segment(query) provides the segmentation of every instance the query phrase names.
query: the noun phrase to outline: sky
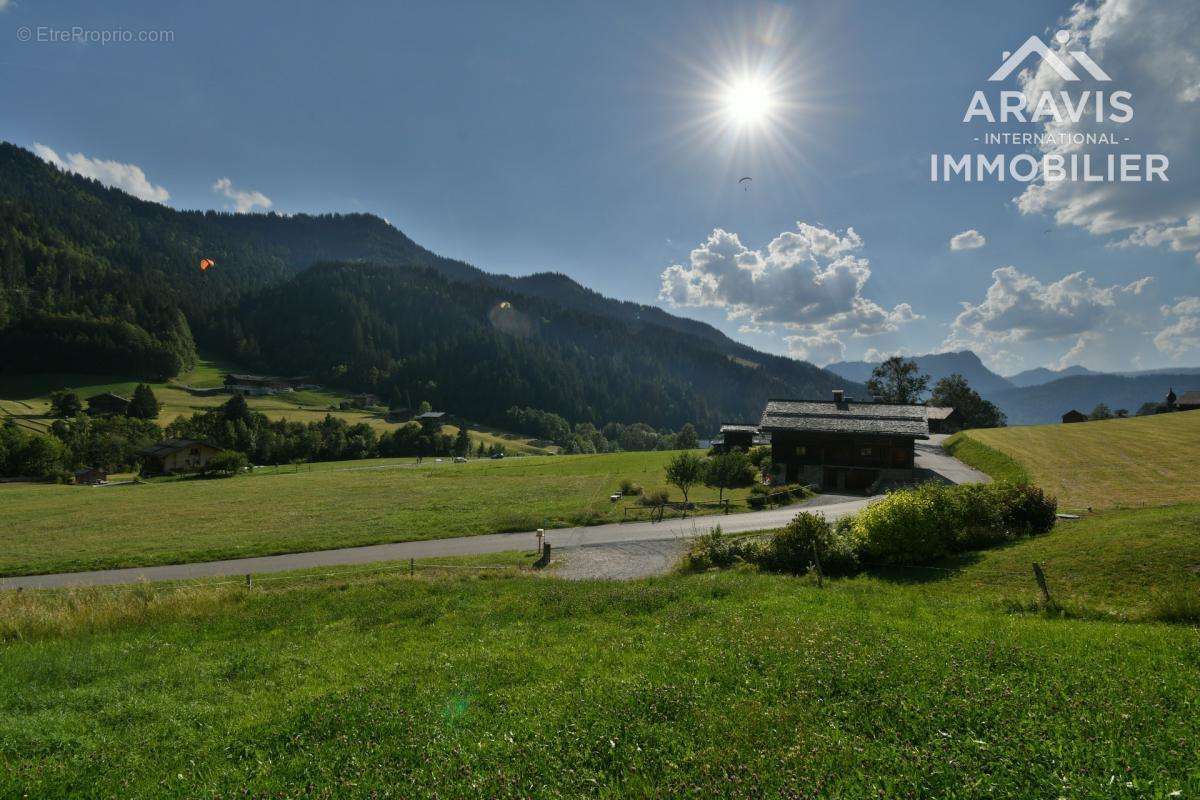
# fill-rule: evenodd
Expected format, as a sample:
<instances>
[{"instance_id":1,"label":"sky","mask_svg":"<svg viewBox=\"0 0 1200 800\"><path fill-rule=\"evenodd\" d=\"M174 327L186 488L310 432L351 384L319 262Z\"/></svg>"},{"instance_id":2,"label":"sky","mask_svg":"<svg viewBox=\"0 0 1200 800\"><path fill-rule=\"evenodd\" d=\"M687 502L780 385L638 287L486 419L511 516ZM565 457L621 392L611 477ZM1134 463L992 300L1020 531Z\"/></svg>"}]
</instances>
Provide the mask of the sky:
<instances>
[{"instance_id":1,"label":"sky","mask_svg":"<svg viewBox=\"0 0 1200 800\"><path fill-rule=\"evenodd\" d=\"M818 362L970 348L1002 374L1039 366L1126 370L1200 364L1200 6L1191 0L972 3L534 2L328 4L178 3L112 4L0 0L0 138L33 150L48 161L173 207L244 211L376 213L433 251L503 274L559 271L609 296L652 304L708 322L753 347ZM931 181L931 159L1004 156L1008 164L1021 153L1043 157L1167 156L1166 181L1050 181L1045 174ZM1061 110L1022 122L998 120L1003 91L1064 99L1063 108L1104 92L1100 121ZM1069 73L1035 51L1003 79L988 79L1034 35ZM1040 133L1041 140L995 144L988 135ZM997 122L978 112L964 123L978 92ZM1111 101L1114 92L1128 92L1129 119ZM1080 51L1108 80L1083 69Z\"/></svg>"}]
</instances>

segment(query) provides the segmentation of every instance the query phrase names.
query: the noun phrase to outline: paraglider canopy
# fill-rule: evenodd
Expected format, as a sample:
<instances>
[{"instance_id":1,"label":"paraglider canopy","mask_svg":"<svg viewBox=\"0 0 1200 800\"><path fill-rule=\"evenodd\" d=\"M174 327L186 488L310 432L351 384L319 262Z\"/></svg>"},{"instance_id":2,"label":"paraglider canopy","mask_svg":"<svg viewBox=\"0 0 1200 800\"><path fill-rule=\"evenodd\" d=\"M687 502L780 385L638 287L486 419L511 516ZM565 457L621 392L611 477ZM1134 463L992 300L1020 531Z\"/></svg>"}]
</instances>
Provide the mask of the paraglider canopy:
<instances>
[{"instance_id":1,"label":"paraglider canopy","mask_svg":"<svg viewBox=\"0 0 1200 800\"><path fill-rule=\"evenodd\" d=\"M200 260L199 267L202 272L215 265L215 261L205 258Z\"/></svg>"},{"instance_id":2,"label":"paraglider canopy","mask_svg":"<svg viewBox=\"0 0 1200 800\"><path fill-rule=\"evenodd\" d=\"M738 183L743 186L744 190L748 192L748 187L750 182L752 182L752 178L748 176L739 179Z\"/></svg>"}]
</instances>

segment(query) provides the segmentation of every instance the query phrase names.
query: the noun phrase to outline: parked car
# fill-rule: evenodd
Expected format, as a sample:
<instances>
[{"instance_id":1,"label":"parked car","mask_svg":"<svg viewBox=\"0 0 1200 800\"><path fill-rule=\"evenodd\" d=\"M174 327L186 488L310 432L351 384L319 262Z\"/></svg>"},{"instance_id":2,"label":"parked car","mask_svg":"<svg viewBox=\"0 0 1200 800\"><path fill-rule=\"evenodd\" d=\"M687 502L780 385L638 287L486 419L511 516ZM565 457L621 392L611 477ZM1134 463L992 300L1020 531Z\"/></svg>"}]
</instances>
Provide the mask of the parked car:
<instances>
[{"instance_id":1,"label":"parked car","mask_svg":"<svg viewBox=\"0 0 1200 800\"><path fill-rule=\"evenodd\" d=\"M503 459L506 455L502 452L496 452L489 456L493 459Z\"/></svg>"},{"instance_id":2,"label":"parked car","mask_svg":"<svg viewBox=\"0 0 1200 800\"><path fill-rule=\"evenodd\" d=\"M457 456L453 459L455 463L467 463L467 458L463 456Z\"/></svg>"}]
</instances>

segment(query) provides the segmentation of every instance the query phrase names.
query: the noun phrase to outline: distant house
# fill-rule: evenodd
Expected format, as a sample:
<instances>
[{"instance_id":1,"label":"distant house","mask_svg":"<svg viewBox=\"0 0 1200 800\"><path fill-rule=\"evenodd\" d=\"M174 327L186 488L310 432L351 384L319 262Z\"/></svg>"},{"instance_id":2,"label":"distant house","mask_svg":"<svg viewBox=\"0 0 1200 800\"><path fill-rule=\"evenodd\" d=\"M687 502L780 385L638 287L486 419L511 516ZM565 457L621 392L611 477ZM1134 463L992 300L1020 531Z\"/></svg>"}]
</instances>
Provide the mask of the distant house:
<instances>
[{"instance_id":1,"label":"distant house","mask_svg":"<svg viewBox=\"0 0 1200 800\"><path fill-rule=\"evenodd\" d=\"M137 452L142 459L144 471L151 474L164 474L194 472L203 469L214 456L221 452L219 448L205 442L187 439L168 439Z\"/></svg>"},{"instance_id":2,"label":"distant house","mask_svg":"<svg viewBox=\"0 0 1200 800\"><path fill-rule=\"evenodd\" d=\"M962 429L964 424L962 414L954 407L945 407L929 406L926 412L930 433L943 434L954 433Z\"/></svg>"},{"instance_id":3,"label":"distant house","mask_svg":"<svg viewBox=\"0 0 1200 800\"><path fill-rule=\"evenodd\" d=\"M1089 420L1088 416L1074 409L1062 414L1062 424L1087 422Z\"/></svg>"},{"instance_id":4,"label":"distant house","mask_svg":"<svg viewBox=\"0 0 1200 800\"><path fill-rule=\"evenodd\" d=\"M87 398L88 408L86 412L90 415L99 416L122 415L126 414L130 403L129 399L111 392L104 392Z\"/></svg>"},{"instance_id":5,"label":"distant house","mask_svg":"<svg viewBox=\"0 0 1200 800\"><path fill-rule=\"evenodd\" d=\"M757 425L746 423L725 423L720 426L720 436L714 441L713 448L720 452L727 452L736 448L746 452L755 444L755 438L759 433Z\"/></svg>"},{"instance_id":6,"label":"distant house","mask_svg":"<svg viewBox=\"0 0 1200 800\"><path fill-rule=\"evenodd\" d=\"M1200 410L1200 390L1188 390L1178 397L1177 402L1177 409L1181 411Z\"/></svg>"},{"instance_id":7,"label":"distant house","mask_svg":"<svg viewBox=\"0 0 1200 800\"><path fill-rule=\"evenodd\" d=\"M930 438L925 406L855 401L845 398L843 390L835 390L830 401L768 400L758 430L771 435L773 477L777 481L817 484L833 490L866 490L878 481L903 482L914 478L916 440Z\"/></svg>"},{"instance_id":8,"label":"distant house","mask_svg":"<svg viewBox=\"0 0 1200 800\"><path fill-rule=\"evenodd\" d=\"M432 423L439 423L444 424L450 421L449 415L445 412L441 411L428 411L416 415L412 418L419 423L429 422Z\"/></svg>"},{"instance_id":9,"label":"distant house","mask_svg":"<svg viewBox=\"0 0 1200 800\"><path fill-rule=\"evenodd\" d=\"M106 482L108 477L107 472L102 469L90 467L84 467L74 472L74 483L78 485L98 485Z\"/></svg>"}]
</instances>

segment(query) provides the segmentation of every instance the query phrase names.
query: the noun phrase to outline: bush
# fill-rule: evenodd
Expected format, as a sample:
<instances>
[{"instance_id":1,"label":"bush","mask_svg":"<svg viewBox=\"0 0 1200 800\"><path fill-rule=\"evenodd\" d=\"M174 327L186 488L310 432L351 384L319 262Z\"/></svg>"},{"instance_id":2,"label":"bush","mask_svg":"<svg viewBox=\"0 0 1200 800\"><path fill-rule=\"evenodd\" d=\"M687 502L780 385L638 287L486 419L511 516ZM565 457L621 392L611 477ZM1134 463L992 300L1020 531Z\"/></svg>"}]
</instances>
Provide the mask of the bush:
<instances>
[{"instance_id":1,"label":"bush","mask_svg":"<svg viewBox=\"0 0 1200 800\"><path fill-rule=\"evenodd\" d=\"M851 573L857 570L859 562L858 549L851 526L839 524L833 527L822 515L802 511L781 530L773 535L761 552L759 560L760 566L767 570L802 574L812 567L819 556L822 572L830 575Z\"/></svg>"},{"instance_id":2,"label":"bush","mask_svg":"<svg viewBox=\"0 0 1200 800\"><path fill-rule=\"evenodd\" d=\"M662 488L643 491L638 500L639 505L652 507L656 506L665 505L669 499L669 495L667 490Z\"/></svg>"},{"instance_id":3,"label":"bush","mask_svg":"<svg viewBox=\"0 0 1200 800\"><path fill-rule=\"evenodd\" d=\"M986 547L1025 536L1044 533L1053 528L1057 503L1038 488L1002 483L957 486L927 483L914 489L895 492L857 513L853 526L855 536L862 541L868 558L886 563L924 563L958 552Z\"/></svg>"},{"instance_id":4,"label":"bush","mask_svg":"<svg viewBox=\"0 0 1200 800\"><path fill-rule=\"evenodd\" d=\"M619 483L619 491L624 496L630 496L641 495L643 491L642 487L628 479L622 479Z\"/></svg>"},{"instance_id":5,"label":"bush","mask_svg":"<svg viewBox=\"0 0 1200 800\"><path fill-rule=\"evenodd\" d=\"M218 477L232 477L245 471L249 465L249 461L245 454L230 450L224 450L209 460L202 470L203 474Z\"/></svg>"},{"instance_id":6,"label":"bush","mask_svg":"<svg viewBox=\"0 0 1200 800\"><path fill-rule=\"evenodd\" d=\"M716 526L707 533L699 536L692 541L684 562L684 571L701 572L716 568L727 568L740 561L752 562L758 560L758 549L751 541L744 539L730 539L725 537L720 526Z\"/></svg>"}]
</instances>

